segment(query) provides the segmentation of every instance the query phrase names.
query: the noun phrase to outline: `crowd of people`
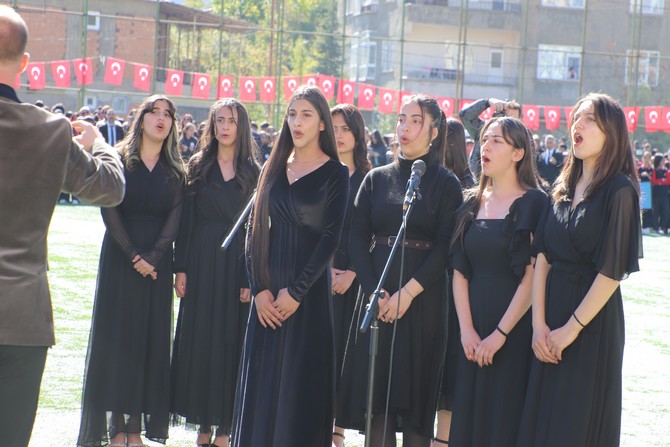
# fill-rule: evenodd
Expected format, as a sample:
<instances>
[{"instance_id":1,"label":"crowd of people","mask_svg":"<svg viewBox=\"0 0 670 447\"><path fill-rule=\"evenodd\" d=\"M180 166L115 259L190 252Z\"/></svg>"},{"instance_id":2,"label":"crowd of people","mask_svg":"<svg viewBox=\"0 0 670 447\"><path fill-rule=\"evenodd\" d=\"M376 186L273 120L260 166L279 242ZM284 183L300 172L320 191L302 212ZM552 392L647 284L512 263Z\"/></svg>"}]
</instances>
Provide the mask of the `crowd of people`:
<instances>
[{"instance_id":1,"label":"crowd of people","mask_svg":"<svg viewBox=\"0 0 670 447\"><path fill-rule=\"evenodd\" d=\"M180 118L174 102L165 95L150 95L122 123L110 107L91 125L84 108L70 124L61 105L50 112L20 102L10 83L27 64L25 23L12 9L0 6L0 113L19 122L46 122L54 131L24 142L35 175L19 179L21 165L13 143L1 145L0 196L5 204L28 200L42 217L2 212L0 230L0 284L0 313L13 324L0 327L0 430L9 447L28 445L47 348L55 343L45 271L45 234L59 190L100 205L106 230L101 249L83 388L78 446L143 447L143 438L165 444L171 424L193 426L197 446L271 447L344 445L346 429L363 431L374 447L393 447L400 432L406 447L615 446L620 438L624 319L620 282L638 269L642 250L639 169L655 187L666 187L661 217L652 214L652 225L668 225L667 169L649 155L638 169L621 106L607 94L591 93L578 100L569 119L569 144L548 134L540 141L518 118L519 104L490 98L476 102L457 119L446 116L434 97L411 95L401 104L392 141L367 128L355 105L330 106L318 87L301 86L292 95L278 133L265 123L256 129L243 103L230 97L216 101L199 127L190 115ZM358 331L369 300L377 296L374 357L370 358L372 331ZM51 146L63 148L56 174L48 171L59 162L38 159ZM36 176L51 178L51 189L30 187ZM497 113L482 122L476 108L493 106ZM410 177L420 175L419 192L406 190ZM172 326L173 296L180 300L175 332ZM369 375L375 380L370 404L367 399ZM34 239L15 237L35 226ZM15 141L4 128L0 126L1 141ZM16 193L22 181L31 197ZM233 241L225 251L220 248L226 235ZM229 235L239 218L247 224ZM37 294L40 313L29 302Z\"/></svg>"}]
</instances>

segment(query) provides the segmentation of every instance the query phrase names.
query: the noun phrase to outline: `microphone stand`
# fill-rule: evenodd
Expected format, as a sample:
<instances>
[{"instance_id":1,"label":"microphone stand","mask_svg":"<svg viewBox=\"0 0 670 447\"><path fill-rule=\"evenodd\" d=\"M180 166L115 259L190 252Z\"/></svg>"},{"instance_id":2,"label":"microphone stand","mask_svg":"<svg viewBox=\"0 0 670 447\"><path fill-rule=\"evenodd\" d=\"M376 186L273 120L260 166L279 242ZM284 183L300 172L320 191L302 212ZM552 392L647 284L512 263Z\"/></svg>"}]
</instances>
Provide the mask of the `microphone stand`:
<instances>
[{"instance_id":1,"label":"microphone stand","mask_svg":"<svg viewBox=\"0 0 670 447\"><path fill-rule=\"evenodd\" d=\"M364 447L371 447L371 441L372 411L374 390L375 362L378 346L378 301L382 291L382 286L388 274L393 259L398 249L404 238L407 219L413 208L415 201L422 199L417 187L414 192L411 200L407 208L404 212L402 222L394 241L392 248L381 275L377 286L373 293L370 301L366 307L366 312L362 323L359 329L361 333L365 333L369 327L370 329L369 368L367 401L366 406L365 439Z\"/></svg>"},{"instance_id":2,"label":"microphone stand","mask_svg":"<svg viewBox=\"0 0 670 447\"><path fill-rule=\"evenodd\" d=\"M246 220L252 208L256 198L257 192L258 191L254 190L253 194L242 212L240 216L224 240L220 248L223 252L229 247L233 240L236 233Z\"/></svg>"}]
</instances>

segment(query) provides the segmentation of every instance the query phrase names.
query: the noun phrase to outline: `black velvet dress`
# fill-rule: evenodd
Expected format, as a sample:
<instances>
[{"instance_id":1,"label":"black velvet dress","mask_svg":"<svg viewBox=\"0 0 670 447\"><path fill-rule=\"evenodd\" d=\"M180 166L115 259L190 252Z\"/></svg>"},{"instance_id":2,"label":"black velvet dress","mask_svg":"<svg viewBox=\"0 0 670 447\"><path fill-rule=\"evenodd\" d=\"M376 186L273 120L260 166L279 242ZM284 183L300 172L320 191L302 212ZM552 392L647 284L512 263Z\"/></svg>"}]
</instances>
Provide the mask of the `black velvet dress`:
<instances>
[{"instance_id":1,"label":"black velvet dress","mask_svg":"<svg viewBox=\"0 0 670 447\"><path fill-rule=\"evenodd\" d=\"M106 231L102 245L89 343L82 401L82 418L77 446L99 446L107 444L107 417L109 412L141 417L146 438L164 443L168 436L169 414L170 349L172 330L173 243L177 235L182 212L183 186L170 175L160 160L150 172L142 162L132 171L126 170L126 193L123 201L118 207L101 209ZM154 266L158 274L156 281L135 272L131 261L137 253Z\"/></svg>"},{"instance_id":2,"label":"black velvet dress","mask_svg":"<svg viewBox=\"0 0 670 447\"><path fill-rule=\"evenodd\" d=\"M477 219L470 223L464 235L463 242L454 246L453 265L468 281L470 311L474 327L482 340L494 332L504 314L507 310L534 254L531 247L531 236L535 231L548 199L545 193L539 190L531 189L514 201L505 219ZM449 445L459 447L515 447L532 354L531 345L532 334L531 315L529 310L509 332L504 344L494 357L492 365L482 367L466 358L461 344L457 357L454 403Z\"/></svg>"},{"instance_id":3,"label":"black velvet dress","mask_svg":"<svg viewBox=\"0 0 670 447\"><path fill-rule=\"evenodd\" d=\"M249 312L249 303L240 303L240 288L249 288L244 259L244 227L239 229L234 240L225 252L219 248L247 203L252 193L243 195L241 186L236 179L225 181L217 163L208 172L206 180L190 186L187 191L181 227L175 250L175 271L187 273L186 295L181 301L173 349L172 368L172 398L171 409L176 423L181 415L189 425L218 426L218 431L229 435L231 428L236 382L245 330Z\"/></svg>"},{"instance_id":4,"label":"black velvet dress","mask_svg":"<svg viewBox=\"0 0 670 447\"><path fill-rule=\"evenodd\" d=\"M620 438L622 388L622 365L625 331L621 289L617 288L605 305L563 352L561 361L556 366L533 359L519 433L518 447L605 447L618 446ZM567 322L590 288L598 273L620 281L639 269L638 260L642 255L639 199L631 180L620 174L606 182L589 200L580 202L572 212L570 200L560 202L549 208L541 221L535 240L539 251L544 253L551 267L547 278L545 320L550 329L559 328Z\"/></svg>"},{"instance_id":5,"label":"black velvet dress","mask_svg":"<svg viewBox=\"0 0 670 447\"><path fill-rule=\"evenodd\" d=\"M339 378L341 374L345 350L353 316L359 287L359 282L356 277L349 288L343 295L333 295L333 304L334 326L337 382L339 383ZM341 238L333 259L333 267L342 270L355 270L350 257L348 247L350 227L352 221L354 201L359 188L363 180L364 175L360 170L356 170L349 178L349 198Z\"/></svg>"},{"instance_id":6,"label":"black velvet dress","mask_svg":"<svg viewBox=\"0 0 670 447\"><path fill-rule=\"evenodd\" d=\"M406 238L434 243L431 250L405 248L404 272L400 279L401 252L395 257L383 288L392 294L399 289L399 280L404 284L411 278L416 279L425 290L416 297L404 316L398 320L393 359L390 355L393 324L379 322L379 343L376 367L373 414L384 414L388 376L392 374L389 411L399 419L389 421L396 431L402 431L405 425L422 436L432 437L436 409L446 346L447 294L445 278L449 245L455 222L455 211L463 201L459 180L451 172L435 163L429 162L419 188L424 199L417 202L408 220ZM369 251L373 237L395 236L400 228L403 214L402 204L413 161L398 157L396 162L370 171L364 180L356 199L349 246L350 254L364 293L357 305L355 318L345 358L341 383L341 394L349 396L348 400L338 401L338 426L364 431L368 374L369 331L363 334L358 331L369 296L375 289L391 250L390 246L377 244ZM426 162L430 155L421 158Z\"/></svg>"},{"instance_id":7,"label":"black velvet dress","mask_svg":"<svg viewBox=\"0 0 670 447\"><path fill-rule=\"evenodd\" d=\"M322 447L330 446L334 413L335 377L335 363L331 287L329 264L338 245L345 215L349 185L348 169L338 161L331 160L290 185L283 171L270 191L270 247L268 258L272 293L275 299L280 289L287 288L290 295L300 302L299 309L276 329L262 327L252 302L243 351L235 407L232 441L234 447L278 447L299 446ZM252 296L262 291L252 282Z\"/></svg>"}]
</instances>

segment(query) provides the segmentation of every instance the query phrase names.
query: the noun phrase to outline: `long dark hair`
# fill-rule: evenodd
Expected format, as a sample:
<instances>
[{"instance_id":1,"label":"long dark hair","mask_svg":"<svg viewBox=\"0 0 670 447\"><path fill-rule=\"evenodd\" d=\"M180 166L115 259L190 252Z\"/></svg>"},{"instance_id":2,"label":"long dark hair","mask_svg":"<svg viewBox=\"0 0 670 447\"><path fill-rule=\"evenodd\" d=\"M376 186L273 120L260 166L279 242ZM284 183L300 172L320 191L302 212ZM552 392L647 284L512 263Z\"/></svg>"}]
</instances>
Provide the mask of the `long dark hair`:
<instances>
[{"instance_id":1,"label":"long dark hair","mask_svg":"<svg viewBox=\"0 0 670 447\"><path fill-rule=\"evenodd\" d=\"M422 120L424 126L428 120L429 126L429 134L432 134L433 129L438 128L438 135L430 144L428 164L441 163L444 157L444 153L446 148L447 136L447 128L446 117L443 111L440 107L436 99L422 94L413 95L405 99L402 106L413 103L418 104L421 110ZM425 119L427 114L430 118L429 120Z\"/></svg>"},{"instance_id":2,"label":"long dark hair","mask_svg":"<svg viewBox=\"0 0 670 447\"><path fill-rule=\"evenodd\" d=\"M237 112L237 135L235 143L235 156L233 164L236 180L242 187L243 196L247 196L255 188L258 177L259 167L257 161L258 148L251 134L250 121L247 111L241 102L232 98L225 98L217 101L211 107L204 131L199 143L199 151L191 157L188 168L189 178L189 184L192 185L200 181L205 181L210 169L217 164L218 142L216 135L217 128L216 123L218 111L224 107Z\"/></svg>"},{"instance_id":3,"label":"long dark hair","mask_svg":"<svg viewBox=\"0 0 670 447\"><path fill-rule=\"evenodd\" d=\"M472 174L469 168L467 157L466 148L465 130L463 124L458 120L450 117L446 119L447 130L446 147L444 153L444 165L450 170L462 181L464 177L468 177L472 178Z\"/></svg>"},{"instance_id":4,"label":"long dark hair","mask_svg":"<svg viewBox=\"0 0 670 447\"><path fill-rule=\"evenodd\" d=\"M126 167L129 171L133 171L141 162L140 149L143 131L142 128L144 116L148 113L152 112L157 101L162 100L168 103L168 112L172 120L172 124L168 135L165 139L162 144L159 160L166 166L170 175L178 179L180 183L185 183L185 173L184 166L179 151L178 130L178 126L176 122L176 108L174 104L167 96L157 94L146 98L138 108L139 112L127 134L119 144L122 158Z\"/></svg>"},{"instance_id":5,"label":"long dark hair","mask_svg":"<svg viewBox=\"0 0 670 447\"><path fill-rule=\"evenodd\" d=\"M480 142L488 129L494 124L499 124L503 139L515 148L524 150L524 155L516 164L517 178L523 190L538 189L536 165L531 134L524 124L518 119L510 117L494 117L485 123L480 132ZM488 187L492 186L492 179L481 171L478 186L470 189L465 192L464 202L456 212L456 223L451 243L461 242L469 224L477 217L483 193Z\"/></svg>"},{"instance_id":6,"label":"long dark hair","mask_svg":"<svg viewBox=\"0 0 670 447\"><path fill-rule=\"evenodd\" d=\"M569 128L571 132L574 121L574 115L582 104L588 101L592 102L595 120L599 128L605 135L605 141L602 150L596 160L593 178L584 193L584 199L588 199L608 180L618 173L622 173L630 178L639 195L639 185L637 179L637 169L627 130L625 115L619 103L607 94L592 92L579 99L573 108L569 120ZM583 172L583 161L575 157L574 149L570 150L561 173L557 179L551 195L555 202L572 198L578 181Z\"/></svg>"},{"instance_id":7,"label":"long dark hair","mask_svg":"<svg viewBox=\"0 0 670 447\"><path fill-rule=\"evenodd\" d=\"M288 122L288 111L296 100L306 99L317 111L320 119L324 124L324 129L320 132L318 143L321 150L331 159L339 161L328 102L319 88L311 86L300 86L293 94L290 100L279 136L276 141L259 179L257 194L253 210L253 217L251 225L251 242L250 246L251 264L251 272L255 283L259 285L261 290L269 288L271 284L269 268L267 261L269 250L269 198L270 192L277 179L284 175L288 159L294 148L294 144Z\"/></svg>"},{"instance_id":8,"label":"long dark hair","mask_svg":"<svg viewBox=\"0 0 670 447\"><path fill-rule=\"evenodd\" d=\"M338 114L342 115L345 122L354 136L355 143L354 150L354 162L355 168L365 174L372 168L367 157L367 148L365 142L365 125L363 117L358 108L350 104L339 104L331 109L331 118Z\"/></svg>"}]
</instances>

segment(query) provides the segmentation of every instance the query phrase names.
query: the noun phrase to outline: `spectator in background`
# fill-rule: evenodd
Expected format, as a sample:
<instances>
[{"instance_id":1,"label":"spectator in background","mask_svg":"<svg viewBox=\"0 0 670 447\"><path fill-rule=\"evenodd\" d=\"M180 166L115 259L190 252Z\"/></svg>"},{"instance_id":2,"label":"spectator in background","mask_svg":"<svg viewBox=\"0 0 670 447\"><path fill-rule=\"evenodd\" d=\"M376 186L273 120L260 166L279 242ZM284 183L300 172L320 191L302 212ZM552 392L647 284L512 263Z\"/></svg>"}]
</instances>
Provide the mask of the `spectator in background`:
<instances>
[{"instance_id":1,"label":"spectator in background","mask_svg":"<svg viewBox=\"0 0 670 447\"><path fill-rule=\"evenodd\" d=\"M261 131L260 134L261 145L259 149L260 162L263 163L269 158L272 148L272 138L270 134L265 131Z\"/></svg>"},{"instance_id":2,"label":"spectator in background","mask_svg":"<svg viewBox=\"0 0 670 447\"><path fill-rule=\"evenodd\" d=\"M88 106L83 106L79 109L78 113L78 117L80 118L84 118L91 117L92 115L90 110Z\"/></svg>"},{"instance_id":3,"label":"spectator in background","mask_svg":"<svg viewBox=\"0 0 670 447\"><path fill-rule=\"evenodd\" d=\"M670 172L667 168L663 155L657 153L653 160L653 168L651 180L652 186L652 203L653 223L652 227L660 234L668 234L668 221L670 214L670 204L668 200L668 195L670 188Z\"/></svg>"},{"instance_id":4,"label":"spectator in background","mask_svg":"<svg viewBox=\"0 0 670 447\"><path fill-rule=\"evenodd\" d=\"M132 128L132 127L135 117L137 113L137 109L135 108L131 108L128 113L125 121L123 124L124 129L124 133L128 133L129 129Z\"/></svg>"},{"instance_id":5,"label":"spectator in background","mask_svg":"<svg viewBox=\"0 0 670 447\"><path fill-rule=\"evenodd\" d=\"M474 148L475 143L473 139L471 138L467 138L466 141L466 156L469 161L471 155Z\"/></svg>"},{"instance_id":6,"label":"spectator in background","mask_svg":"<svg viewBox=\"0 0 670 447\"><path fill-rule=\"evenodd\" d=\"M478 116L489 107L495 107L494 116L509 116L519 119L521 112L521 107L516 101L506 101L494 98L486 98L478 100L462 109L459 113L462 123L475 142L474 147L469 160L470 168L475 178L478 179L481 168L481 159L479 139L481 130L484 124L483 120Z\"/></svg>"},{"instance_id":7,"label":"spectator in background","mask_svg":"<svg viewBox=\"0 0 670 447\"><path fill-rule=\"evenodd\" d=\"M553 185L561 171L564 157L562 151L557 148L556 140L554 136L550 134L545 136L544 141L545 151L541 154L537 156L537 168L540 175L549 185Z\"/></svg>"},{"instance_id":8,"label":"spectator in background","mask_svg":"<svg viewBox=\"0 0 670 447\"><path fill-rule=\"evenodd\" d=\"M654 171L654 169L651 158L651 152L645 150L642 156L642 160L638 165L638 174L642 189L642 183L650 184ZM649 234L653 225L653 216L652 209L642 208L642 220L643 234ZM641 193L644 197L644 192Z\"/></svg>"},{"instance_id":9,"label":"spectator in background","mask_svg":"<svg viewBox=\"0 0 670 447\"><path fill-rule=\"evenodd\" d=\"M58 103L53 106L52 105L51 111L52 113L61 114L65 115L65 110L63 105L62 103Z\"/></svg>"},{"instance_id":10,"label":"spectator in background","mask_svg":"<svg viewBox=\"0 0 670 447\"><path fill-rule=\"evenodd\" d=\"M123 126L116 120L116 115L114 109L110 108L106 109L105 121L100 127L99 125L100 130L108 144L114 146L124 138L125 134Z\"/></svg>"},{"instance_id":11,"label":"spectator in background","mask_svg":"<svg viewBox=\"0 0 670 447\"><path fill-rule=\"evenodd\" d=\"M198 143L198 138L195 137L195 133L196 129L194 124L189 122L185 126L182 133L182 137L179 144L180 146L180 153L182 160L187 164L191 156L195 153Z\"/></svg>"},{"instance_id":12,"label":"spectator in background","mask_svg":"<svg viewBox=\"0 0 670 447\"><path fill-rule=\"evenodd\" d=\"M387 164L387 160L386 155L387 148L379 130L375 129L370 135L370 142L368 148L368 156L373 167L383 166Z\"/></svg>"}]
</instances>

